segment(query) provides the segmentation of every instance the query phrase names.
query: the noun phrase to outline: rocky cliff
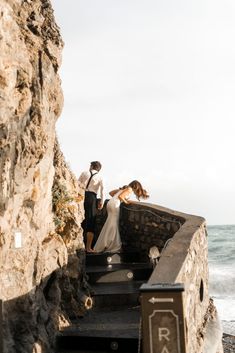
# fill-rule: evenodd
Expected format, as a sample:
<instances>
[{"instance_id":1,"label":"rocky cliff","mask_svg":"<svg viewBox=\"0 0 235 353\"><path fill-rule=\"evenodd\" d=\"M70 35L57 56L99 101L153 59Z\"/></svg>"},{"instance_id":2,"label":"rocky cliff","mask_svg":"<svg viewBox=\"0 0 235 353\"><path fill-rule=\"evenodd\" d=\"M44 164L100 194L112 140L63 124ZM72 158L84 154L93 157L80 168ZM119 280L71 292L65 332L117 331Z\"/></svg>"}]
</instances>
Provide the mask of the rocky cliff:
<instances>
[{"instance_id":1,"label":"rocky cliff","mask_svg":"<svg viewBox=\"0 0 235 353\"><path fill-rule=\"evenodd\" d=\"M20 352L53 352L54 334L60 325L68 325L69 315L76 315L79 309L76 299L77 291L86 285L83 273L76 271L84 256L82 232L80 226L83 215L81 203L75 177L67 166L56 140L55 124L63 105L63 97L58 70L60 66L63 42L54 19L53 11L49 0L0 0L0 157L0 297L3 301L5 351L9 353Z\"/></svg>"}]
</instances>

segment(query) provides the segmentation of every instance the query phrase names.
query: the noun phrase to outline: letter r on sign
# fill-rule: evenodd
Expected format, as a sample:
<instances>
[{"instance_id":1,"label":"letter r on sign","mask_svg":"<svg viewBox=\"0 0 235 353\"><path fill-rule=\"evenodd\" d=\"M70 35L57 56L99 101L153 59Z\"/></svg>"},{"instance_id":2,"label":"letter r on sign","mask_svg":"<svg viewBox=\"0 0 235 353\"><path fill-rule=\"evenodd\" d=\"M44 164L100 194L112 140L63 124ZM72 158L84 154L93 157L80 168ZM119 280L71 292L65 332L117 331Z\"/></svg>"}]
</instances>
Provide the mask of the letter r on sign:
<instances>
[{"instance_id":1,"label":"letter r on sign","mask_svg":"<svg viewBox=\"0 0 235 353\"><path fill-rule=\"evenodd\" d=\"M169 337L168 337L170 334L170 330L167 328L161 327L158 329L158 333L159 341L163 341L161 340L164 339L168 341L170 341Z\"/></svg>"}]
</instances>

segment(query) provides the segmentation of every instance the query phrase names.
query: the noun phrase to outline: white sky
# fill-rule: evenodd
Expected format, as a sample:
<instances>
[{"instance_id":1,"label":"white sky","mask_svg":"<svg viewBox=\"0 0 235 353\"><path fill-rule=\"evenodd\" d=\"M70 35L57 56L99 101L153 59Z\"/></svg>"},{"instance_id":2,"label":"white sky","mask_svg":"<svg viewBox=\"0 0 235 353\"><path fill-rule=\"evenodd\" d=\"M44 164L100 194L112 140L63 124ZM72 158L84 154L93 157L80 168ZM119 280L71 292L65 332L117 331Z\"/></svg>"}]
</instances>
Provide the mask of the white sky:
<instances>
[{"instance_id":1,"label":"white sky","mask_svg":"<svg viewBox=\"0 0 235 353\"><path fill-rule=\"evenodd\" d=\"M52 0L56 18L65 43L62 66L60 72L65 99L63 112L57 123L57 130L60 143L66 159L77 176L88 167L91 160L100 160L103 165L102 171L107 191L138 179L151 195L150 202L176 210L205 217L208 224L235 224L235 118L235 4L232 0L63 0Z\"/></svg>"}]
</instances>

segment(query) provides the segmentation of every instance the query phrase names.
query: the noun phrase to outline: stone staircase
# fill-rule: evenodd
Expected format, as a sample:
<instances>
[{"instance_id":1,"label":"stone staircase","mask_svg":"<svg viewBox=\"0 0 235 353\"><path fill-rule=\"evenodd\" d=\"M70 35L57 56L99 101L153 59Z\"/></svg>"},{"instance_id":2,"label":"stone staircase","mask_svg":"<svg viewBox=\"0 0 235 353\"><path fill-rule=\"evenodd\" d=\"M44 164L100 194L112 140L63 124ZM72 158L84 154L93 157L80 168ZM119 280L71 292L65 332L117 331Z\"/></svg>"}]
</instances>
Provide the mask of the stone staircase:
<instances>
[{"instance_id":1,"label":"stone staircase","mask_svg":"<svg viewBox=\"0 0 235 353\"><path fill-rule=\"evenodd\" d=\"M86 272L88 276L88 281L93 291L93 308L86 312L85 316L74 321L72 326L61 331L57 338L57 353L96 352L104 353L109 352L136 353L141 352L140 312L139 291L141 284L147 281L152 272L152 266L147 258L144 262L138 251L127 251L118 253L86 254Z\"/></svg>"}]
</instances>

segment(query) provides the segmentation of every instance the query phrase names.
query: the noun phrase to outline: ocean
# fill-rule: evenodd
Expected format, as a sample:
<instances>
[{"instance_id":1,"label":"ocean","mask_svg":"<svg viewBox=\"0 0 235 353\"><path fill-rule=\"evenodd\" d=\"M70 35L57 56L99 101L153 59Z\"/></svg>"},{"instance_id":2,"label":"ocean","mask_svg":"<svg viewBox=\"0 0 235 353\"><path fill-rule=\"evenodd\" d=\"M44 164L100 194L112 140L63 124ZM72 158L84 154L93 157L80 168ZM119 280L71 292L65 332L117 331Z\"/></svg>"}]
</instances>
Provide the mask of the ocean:
<instances>
[{"instance_id":1,"label":"ocean","mask_svg":"<svg viewBox=\"0 0 235 353\"><path fill-rule=\"evenodd\" d=\"M209 268L209 289L210 295L213 299L221 321L224 333L235 335L235 225L221 225L217 226L207 226L208 236L208 246Z\"/></svg>"}]
</instances>

